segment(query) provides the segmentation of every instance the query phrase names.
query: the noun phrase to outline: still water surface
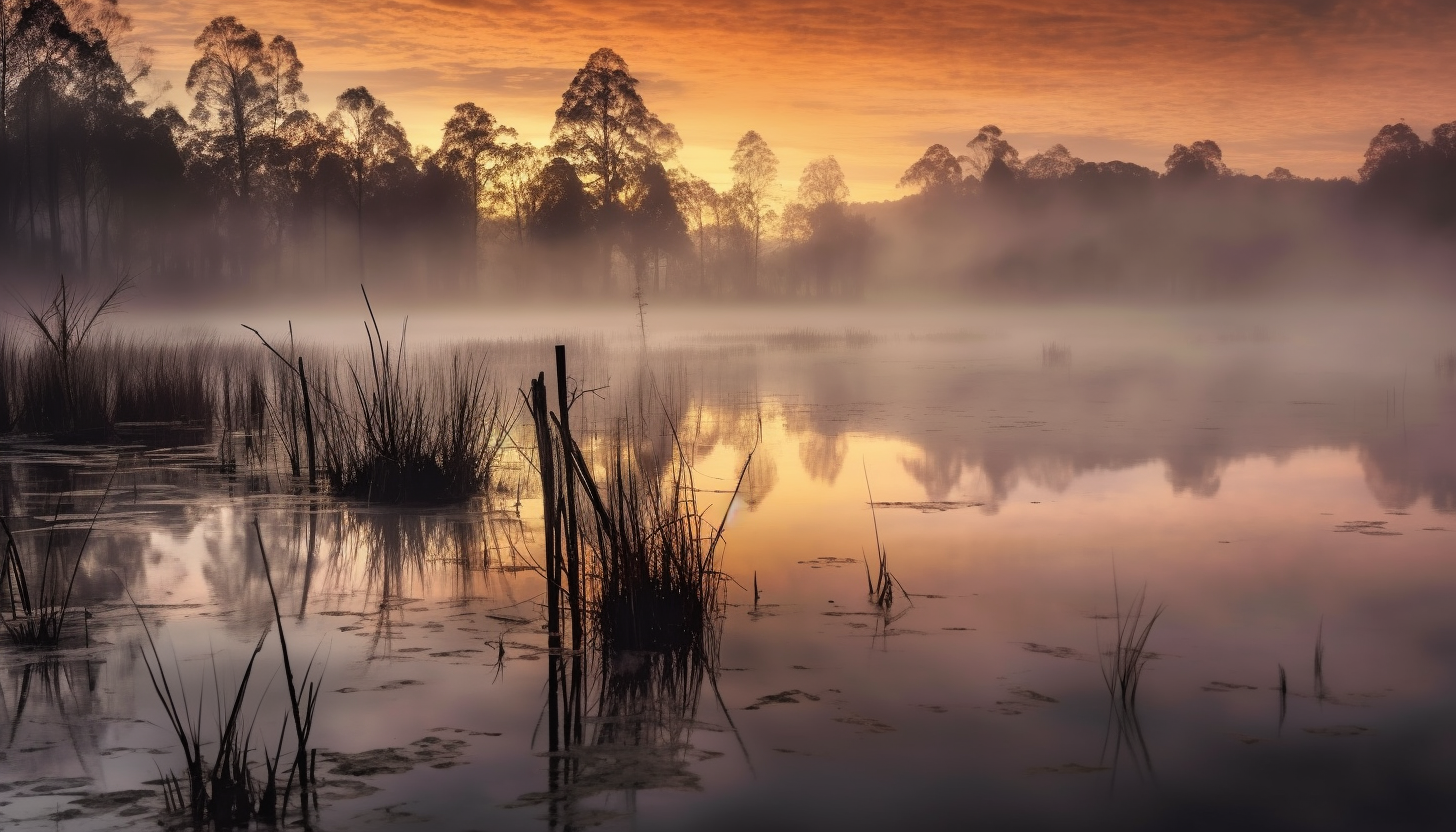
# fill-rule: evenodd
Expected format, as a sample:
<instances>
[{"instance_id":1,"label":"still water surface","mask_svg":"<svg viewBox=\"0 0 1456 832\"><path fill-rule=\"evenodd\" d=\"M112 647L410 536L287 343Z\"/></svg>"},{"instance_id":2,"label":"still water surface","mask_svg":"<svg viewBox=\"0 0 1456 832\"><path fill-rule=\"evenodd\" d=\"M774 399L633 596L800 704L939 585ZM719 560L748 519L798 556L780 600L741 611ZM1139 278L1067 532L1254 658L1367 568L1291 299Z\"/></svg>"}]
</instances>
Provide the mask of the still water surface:
<instances>
[{"instance_id":1,"label":"still water surface","mask_svg":"<svg viewBox=\"0 0 1456 832\"><path fill-rule=\"evenodd\" d=\"M229 686L273 617L251 521L259 519L282 597L290 645L326 668L316 724L322 829L472 829L1269 828L1436 828L1452 816L1456 751L1456 386L1440 360L1455 342L1442 327L1350 310L1297 327L1250 315L1020 313L1022 318L875 320L873 314L813 331L778 324L653 331L646 360L639 331L573 342L573 375L587 387L607 386L572 419L600 423L649 388L686 438L711 517L720 517L746 457L754 455L726 528L728 589L717 654L702 668L665 669L640 656L599 657L590 667L583 741L573 752L549 755L543 718L548 693L540 553L541 502L527 466L507 459L491 497L448 510L388 509L304 494L284 476L217 472L211 446L71 448L18 438L0 448L6 509L42 533L61 498L63 521L83 525L119 463L79 579L90 644L42 655L5 648L0 657L0 824L19 829L153 828L161 805L152 782L182 761L139 657L145 635L121 588L125 582L194 698ZM1114 586L1123 604L1144 587L1149 605L1163 604L1133 719L1111 708L1100 665L1115 626ZM551 361L551 338L502 343L496 375L510 392ZM286 700L272 636L255 677L259 734L276 734ZM875 551L876 528L905 596L885 615L867 601L864 553Z\"/></svg>"}]
</instances>

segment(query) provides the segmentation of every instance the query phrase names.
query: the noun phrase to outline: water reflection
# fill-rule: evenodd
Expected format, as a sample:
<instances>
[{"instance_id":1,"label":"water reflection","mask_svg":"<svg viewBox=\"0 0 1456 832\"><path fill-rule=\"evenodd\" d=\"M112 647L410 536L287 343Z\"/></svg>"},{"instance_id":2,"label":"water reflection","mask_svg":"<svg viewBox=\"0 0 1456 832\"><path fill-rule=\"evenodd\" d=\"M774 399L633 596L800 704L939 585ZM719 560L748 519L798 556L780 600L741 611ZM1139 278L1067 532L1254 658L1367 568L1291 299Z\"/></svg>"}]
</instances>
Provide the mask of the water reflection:
<instances>
[{"instance_id":1,"label":"water reflection","mask_svg":"<svg viewBox=\"0 0 1456 832\"><path fill-rule=\"evenodd\" d=\"M138 687L120 588L131 587L166 625L185 662L247 649L272 616L249 522L259 516L285 612L305 645L331 657L320 728L334 751L403 747L447 724L473 729L464 773L420 769L412 778L360 774L323 813L341 829L422 795L409 812L495 828L576 828L618 820L649 828L745 824L773 807L819 805L836 826L944 821L953 788L973 791L988 823L1055 827L1092 814L1087 826L1176 826L1234 795L1244 810L1286 803L1252 794L1363 783L1375 799L1347 825L1370 820L1409 792L1408 819L1429 821L1449 770L1450 588L1454 586L1434 511L1456 511L1456 392L1444 375L1412 377L1394 406L1385 372L1251 359L1235 352L1123 356L1078 345L1053 362L1034 346L1010 356L981 341L882 340L865 346L686 345L641 357L604 350L579 368L581 387L610 386L582 401L583 445L606 448L624 420L641 429L634 451L653 471L671 463L672 423L704 489L728 491L737 460L758 445L739 495L746 512L729 527L730 571L740 582L709 651L553 649L540 626L541 495L528 465L503 469L498 491L453 510L388 509L308 494L274 471L221 474L183 448L75 450L11 441L0 447L0 508L25 522L26 557L35 557L58 500L84 511L121 456L122 470L78 578L78 598L94 610L92 651L3 655L4 777L104 775L136 789L153 776L104 726L147 716L151 691ZM1086 619L1112 553L1176 599L1142 710L1104 708ZM876 462L876 496L900 505L879 515L889 549L915 600L880 610L862 602L858 551L873 538L855 467ZM872 797L888 788L916 796L923 813L877 815ZM1296 669L1276 704L1271 686L1281 665ZM1311 666L1311 635L1339 651ZM751 574L759 570L767 603L752 609ZM1119 803L1092 800L1114 781Z\"/></svg>"}]
</instances>

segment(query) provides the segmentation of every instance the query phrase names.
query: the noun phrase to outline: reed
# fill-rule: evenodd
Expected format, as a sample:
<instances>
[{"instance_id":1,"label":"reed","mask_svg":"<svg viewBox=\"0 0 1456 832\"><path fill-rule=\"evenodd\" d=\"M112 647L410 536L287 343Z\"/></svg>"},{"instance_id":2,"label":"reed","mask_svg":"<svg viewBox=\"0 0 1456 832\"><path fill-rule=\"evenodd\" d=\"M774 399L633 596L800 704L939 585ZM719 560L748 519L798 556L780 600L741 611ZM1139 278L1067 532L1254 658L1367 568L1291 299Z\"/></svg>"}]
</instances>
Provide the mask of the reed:
<instances>
[{"instance_id":1,"label":"reed","mask_svg":"<svg viewBox=\"0 0 1456 832\"><path fill-rule=\"evenodd\" d=\"M312 658L299 677L295 672L288 647L278 599L260 529L255 518L254 526L273 607L290 707L272 751L266 747L255 749L253 742L254 721L246 720L244 706L253 670L273 625L262 632L237 684L226 696L214 662L215 731L205 736L203 728L204 700L208 697L205 680L194 712L178 670L175 689L140 607L127 589L127 593L147 638L141 654L151 683L183 752L187 785L175 774L162 775L164 798L169 812L190 815L194 827L209 826L216 829L246 828L254 821L270 824L284 821L290 796L297 792L303 817L307 818L309 788L314 784L309 742L321 689ZM279 785L287 728L294 727L295 749L285 782ZM254 751L261 750L264 775L261 781L254 776ZM210 764L202 749L213 748Z\"/></svg>"},{"instance_id":2,"label":"reed","mask_svg":"<svg viewBox=\"0 0 1456 832\"><path fill-rule=\"evenodd\" d=\"M150 681L167 717L168 723L182 748L186 770L186 789L176 773L162 774L164 799L169 812L190 815L195 828L209 825L217 830L246 826L252 818L276 816L275 810L264 803L277 793L265 786L261 792L252 775L251 727L243 717L243 706L254 666L268 636L267 629L262 633L230 698L231 706L225 708L222 683L218 680L215 662L213 668L216 707L216 739L204 735L203 721L206 692L205 680L194 712L178 671L176 694L139 604L126 590L147 639L141 653ZM216 746L210 767L203 751L204 746Z\"/></svg>"},{"instance_id":3,"label":"reed","mask_svg":"<svg viewBox=\"0 0 1456 832\"><path fill-rule=\"evenodd\" d=\"M877 516L868 473L866 466L865 471L866 486L872 517L877 555L877 571L872 577L868 558L865 562L868 595L871 602L882 611L887 612L893 607L895 587L900 584L888 568L888 552L882 544L878 530ZM900 590L908 602L910 600L908 592L900 585Z\"/></svg>"},{"instance_id":4,"label":"reed","mask_svg":"<svg viewBox=\"0 0 1456 832\"><path fill-rule=\"evenodd\" d=\"M557 346L558 407L565 417L549 412L544 373L532 382L530 394L523 393L536 429L539 469L542 479L547 557L548 628L559 634L560 597L564 590L574 634L588 628L607 650L709 650L724 598L720 554L723 526L710 520L701 504L689 456L670 417L663 420L665 449L654 445L639 419L621 418L605 441L602 484L574 438L569 413L573 397L566 389L565 347ZM722 515L726 518L736 500L752 457L750 453Z\"/></svg>"},{"instance_id":5,"label":"reed","mask_svg":"<svg viewBox=\"0 0 1456 832\"><path fill-rule=\"evenodd\" d=\"M1151 657L1147 645L1152 629L1165 610L1165 605L1160 605L1147 614L1145 608L1146 587L1140 589L1125 609L1121 604L1116 580L1114 580L1114 597L1116 609L1116 626L1113 643L1109 650L1102 651L1101 669L1110 697L1120 706L1129 710L1134 707L1143 671Z\"/></svg>"},{"instance_id":6,"label":"reed","mask_svg":"<svg viewBox=\"0 0 1456 832\"><path fill-rule=\"evenodd\" d=\"M464 501L487 489L492 469L508 435L511 419L483 361L452 355L446 367L437 361L419 369L407 350L407 325L396 345L385 338L365 292L367 363L344 360L344 370L314 361L310 374L305 372L302 356L286 357L252 327L247 327L280 362L274 382L274 417L292 470L299 475L306 452L312 479L317 462L332 489L342 496L374 502L439 504Z\"/></svg>"},{"instance_id":7,"label":"reed","mask_svg":"<svg viewBox=\"0 0 1456 832\"><path fill-rule=\"evenodd\" d=\"M60 506L59 498L38 569L25 570L19 546L8 522L0 516L0 528L5 534L6 540L0 572L0 582L7 592L10 609L10 618L0 617L1 624L14 645L28 648L54 647L60 644L68 616L76 614L70 607L77 576L98 517L110 492L112 482L108 480L105 490L86 528L74 560L67 572L64 557L56 540Z\"/></svg>"},{"instance_id":8,"label":"reed","mask_svg":"<svg viewBox=\"0 0 1456 832\"><path fill-rule=\"evenodd\" d=\"M105 294L71 290L62 276L49 302L41 308L23 305L25 315L47 352L47 374L43 379L61 430L74 433L107 427L97 423L97 417L104 409L96 406L94 385L89 384L85 371L90 368L85 360L88 343L99 319L117 309L132 284L130 277L123 277Z\"/></svg>"}]
</instances>

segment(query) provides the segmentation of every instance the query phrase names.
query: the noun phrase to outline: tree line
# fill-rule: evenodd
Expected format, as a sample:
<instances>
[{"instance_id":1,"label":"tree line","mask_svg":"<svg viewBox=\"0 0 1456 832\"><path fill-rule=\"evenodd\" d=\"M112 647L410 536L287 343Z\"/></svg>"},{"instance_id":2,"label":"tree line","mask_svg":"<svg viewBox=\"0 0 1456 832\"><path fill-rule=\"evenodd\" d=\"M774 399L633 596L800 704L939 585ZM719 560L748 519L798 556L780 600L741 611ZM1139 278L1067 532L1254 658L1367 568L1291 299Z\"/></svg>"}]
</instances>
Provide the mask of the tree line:
<instances>
[{"instance_id":1,"label":"tree line","mask_svg":"<svg viewBox=\"0 0 1456 832\"><path fill-rule=\"evenodd\" d=\"M1441 125L1427 141L1403 124L1386 126L1372 141L1357 182L1310 183L1279 167L1263 178L1230 171L1212 140L1175 146L1161 173L1126 162L1086 162L1059 144L1024 160L995 126L982 127L959 154L934 144L907 169L899 184L914 195L887 206L854 205L840 165L832 155L807 164L792 195L779 192L779 159L759 132L746 131L731 155L732 185L721 191L677 162L681 136L648 107L623 57L605 47L592 54L564 90L547 143L536 147L475 102L459 103L446 122L438 149L414 145L389 107L362 85L339 92L323 116L312 110L301 80L304 63L288 37L264 35L232 16L216 17L199 33L186 83L192 110L150 105L136 91L150 71L148 50L130 42L130 22L113 0L0 0L0 266L9 274L87 278L130 274L155 287L191 292L235 291L372 282L466 293L622 296L636 292L717 297L858 297L871 281L906 280L885 262L896 228L914 222L954 237L988 214L1025 216L1066 198L1106 207L1218 187L1351 194L1340 198L1443 230L1456 221L1456 123Z\"/></svg>"}]
</instances>

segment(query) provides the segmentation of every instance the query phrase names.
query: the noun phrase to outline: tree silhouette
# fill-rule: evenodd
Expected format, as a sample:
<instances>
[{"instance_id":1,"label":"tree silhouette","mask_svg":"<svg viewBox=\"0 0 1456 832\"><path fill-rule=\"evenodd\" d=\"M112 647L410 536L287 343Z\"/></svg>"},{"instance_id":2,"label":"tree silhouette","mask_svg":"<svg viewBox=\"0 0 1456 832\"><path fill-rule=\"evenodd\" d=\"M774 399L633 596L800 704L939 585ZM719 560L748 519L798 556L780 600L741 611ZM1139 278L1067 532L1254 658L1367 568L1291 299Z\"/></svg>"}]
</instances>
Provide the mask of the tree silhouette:
<instances>
[{"instance_id":1,"label":"tree silhouette","mask_svg":"<svg viewBox=\"0 0 1456 832\"><path fill-rule=\"evenodd\" d=\"M1024 175L1031 180L1056 180L1071 177L1083 163L1082 159L1073 156L1066 147L1060 144L1056 144L1046 150L1034 155L1026 161L1022 169Z\"/></svg>"},{"instance_id":2,"label":"tree silhouette","mask_svg":"<svg viewBox=\"0 0 1456 832\"><path fill-rule=\"evenodd\" d=\"M1195 141L1191 146L1176 144L1165 162L1166 176L1172 181L1193 183L1229 175L1230 171L1224 164L1220 147L1212 140Z\"/></svg>"},{"instance_id":3,"label":"tree silhouette","mask_svg":"<svg viewBox=\"0 0 1456 832\"><path fill-rule=\"evenodd\" d=\"M366 199L374 188L376 174L401 158L408 159L410 148L404 129L385 105L373 97L365 87L354 87L343 92L336 98L336 109L329 115L328 124L340 131L342 155L349 169L350 192L355 210L358 239L358 273L361 281L365 274L364 239L364 211Z\"/></svg>"},{"instance_id":4,"label":"tree silhouette","mask_svg":"<svg viewBox=\"0 0 1456 832\"><path fill-rule=\"evenodd\" d=\"M691 248L686 225L678 205L666 171L660 163L651 163L644 169L639 188L628 218L630 237L638 257L646 266L654 289L664 289L661 259L665 255L681 256Z\"/></svg>"},{"instance_id":5,"label":"tree silhouette","mask_svg":"<svg viewBox=\"0 0 1456 832\"><path fill-rule=\"evenodd\" d=\"M663 122L648 109L637 89L638 80L629 74L626 62L611 49L602 48L592 54L565 91L551 131L554 152L572 162L594 200L601 219L609 221L621 207L624 192L637 182L648 163L668 161L681 144L673 126Z\"/></svg>"},{"instance_id":6,"label":"tree silhouette","mask_svg":"<svg viewBox=\"0 0 1456 832\"><path fill-rule=\"evenodd\" d=\"M471 242L472 254L472 273L479 260L479 232L487 166L493 157L500 153L500 138L517 136L516 131L499 123L489 112L471 102L456 105L452 115L445 125L441 145L436 155L439 167L453 173L466 183L470 196L473 217Z\"/></svg>"},{"instance_id":7,"label":"tree silhouette","mask_svg":"<svg viewBox=\"0 0 1456 832\"><path fill-rule=\"evenodd\" d=\"M697 257L697 292L707 292L708 231L715 208L720 196L709 182L679 167L671 177L671 185L676 203L682 214L688 230L695 242Z\"/></svg>"},{"instance_id":8,"label":"tree silhouette","mask_svg":"<svg viewBox=\"0 0 1456 832\"><path fill-rule=\"evenodd\" d=\"M527 230L537 209L539 189L536 184L544 165L543 153L528 142L497 146L491 157L492 163L486 172L485 201L491 216L506 221L518 246L527 241Z\"/></svg>"},{"instance_id":9,"label":"tree silhouette","mask_svg":"<svg viewBox=\"0 0 1456 832\"><path fill-rule=\"evenodd\" d=\"M272 103L272 128L276 131L285 119L308 102L308 96L304 93L300 75L304 67L292 42L281 35L276 35L263 49L263 58L266 68L264 76L269 87L267 93Z\"/></svg>"},{"instance_id":10,"label":"tree silhouette","mask_svg":"<svg viewBox=\"0 0 1456 832\"><path fill-rule=\"evenodd\" d=\"M272 74L276 67L265 54L262 37L256 30L246 27L232 16L214 18L196 39L193 46L201 53L189 70L185 88L196 99L191 119L211 132L211 149L226 163L236 195L245 206L250 201L254 172L262 160L258 145L262 136L279 122L277 90ZM294 73L302 69L295 59Z\"/></svg>"},{"instance_id":11,"label":"tree silhouette","mask_svg":"<svg viewBox=\"0 0 1456 832\"><path fill-rule=\"evenodd\" d=\"M537 180L536 210L531 217L527 229L531 239L542 246L548 264L555 269L562 288L571 291L581 291L580 248L586 241L591 228L592 204L584 185L571 163L563 157L554 157L542 170Z\"/></svg>"},{"instance_id":12,"label":"tree silhouette","mask_svg":"<svg viewBox=\"0 0 1456 832\"><path fill-rule=\"evenodd\" d=\"M754 294L758 289L762 239L765 225L773 219L772 201L777 191L778 159L766 142L756 131L750 130L738 141L731 159L734 181L730 194L743 216L749 235L749 270L745 294Z\"/></svg>"},{"instance_id":13,"label":"tree silhouette","mask_svg":"<svg viewBox=\"0 0 1456 832\"><path fill-rule=\"evenodd\" d=\"M950 193L960 186L964 176L960 159L942 144L934 144L927 148L922 157L909 167L898 182L897 187L916 187L921 193L934 194Z\"/></svg>"},{"instance_id":14,"label":"tree silhouette","mask_svg":"<svg viewBox=\"0 0 1456 832\"><path fill-rule=\"evenodd\" d=\"M1004 139L1001 129L994 125L986 125L979 130L977 135L968 142L966 146L971 152L962 160L964 169L974 177L984 180L988 172L997 164L1013 175L1020 167L1019 152Z\"/></svg>"}]
</instances>

